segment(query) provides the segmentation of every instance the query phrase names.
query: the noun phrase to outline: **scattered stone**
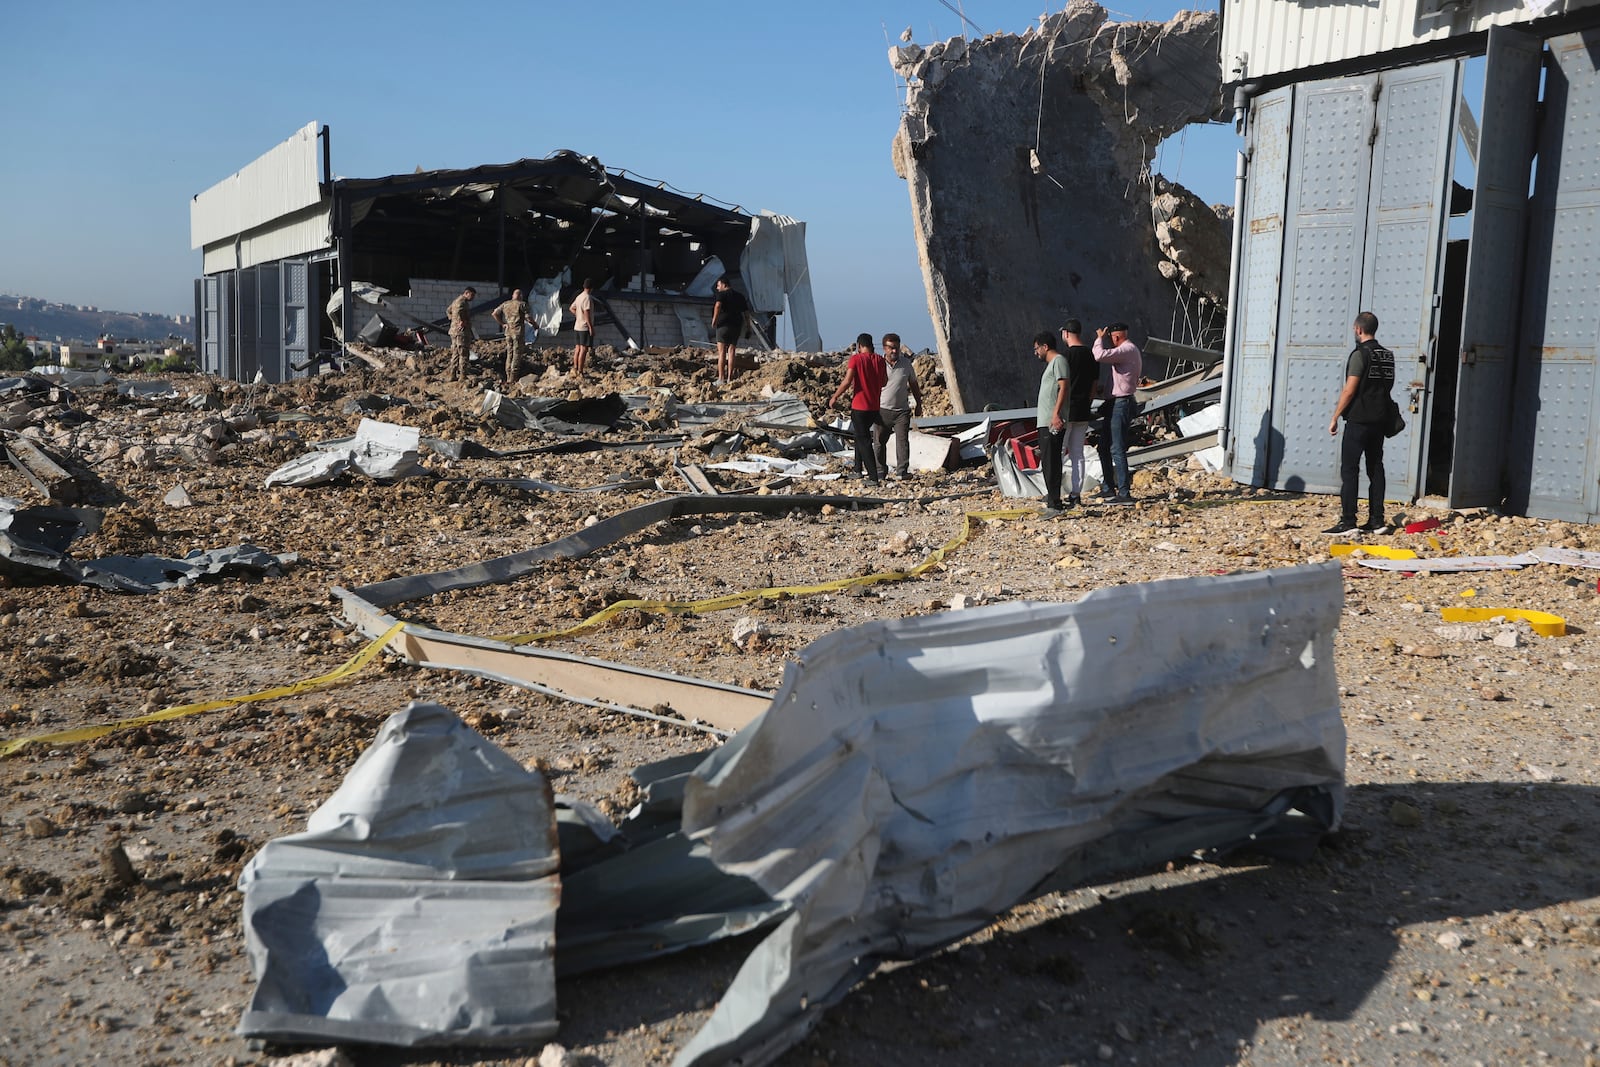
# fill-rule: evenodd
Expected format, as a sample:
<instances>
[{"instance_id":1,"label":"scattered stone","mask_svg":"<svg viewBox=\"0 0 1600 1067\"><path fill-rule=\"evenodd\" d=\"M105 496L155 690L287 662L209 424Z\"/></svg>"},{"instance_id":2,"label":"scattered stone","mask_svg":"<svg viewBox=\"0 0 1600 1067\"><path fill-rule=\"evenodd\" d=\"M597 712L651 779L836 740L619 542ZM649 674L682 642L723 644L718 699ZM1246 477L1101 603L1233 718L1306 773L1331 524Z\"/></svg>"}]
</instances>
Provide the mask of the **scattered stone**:
<instances>
[{"instance_id":1,"label":"scattered stone","mask_svg":"<svg viewBox=\"0 0 1600 1067\"><path fill-rule=\"evenodd\" d=\"M29 838L40 839L53 837L57 830L55 825L49 818L42 816L31 816L24 821L24 832Z\"/></svg>"},{"instance_id":2,"label":"scattered stone","mask_svg":"<svg viewBox=\"0 0 1600 1067\"><path fill-rule=\"evenodd\" d=\"M140 879L129 857L119 841L108 845L100 854L100 867L102 875L115 884L125 886L137 885Z\"/></svg>"},{"instance_id":3,"label":"scattered stone","mask_svg":"<svg viewBox=\"0 0 1600 1067\"><path fill-rule=\"evenodd\" d=\"M565 1047L558 1043L552 1042L544 1046L539 1055L537 1062L537 1067L573 1067L573 1061Z\"/></svg>"},{"instance_id":4,"label":"scattered stone","mask_svg":"<svg viewBox=\"0 0 1600 1067\"><path fill-rule=\"evenodd\" d=\"M163 498L163 503L170 507L181 508L193 506L194 501L184 485L180 483L174 486Z\"/></svg>"},{"instance_id":5,"label":"scattered stone","mask_svg":"<svg viewBox=\"0 0 1600 1067\"><path fill-rule=\"evenodd\" d=\"M332 1047L298 1053L271 1061L272 1067L353 1067L353 1063L341 1048Z\"/></svg>"},{"instance_id":6,"label":"scattered stone","mask_svg":"<svg viewBox=\"0 0 1600 1067\"><path fill-rule=\"evenodd\" d=\"M1405 828L1414 828L1420 826L1423 820L1421 811L1414 806L1404 801L1396 801L1391 804L1388 813L1389 821L1394 825Z\"/></svg>"},{"instance_id":7,"label":"scattered stone","mask_svg":"<svg viewBox=\"0 0 1600 1067\"><path fill-rule=\"evenodd\" d=\"M1489 702L1496 702L1504 699L1504 694L1501 690L1490 687L1485 687L1477 690L1477 695L1481 700Z\"/></svg>"},{"instance_id":8,"label":"scattered stone","mask_svg":"<svg viewBox=\"0 0 1600 1067\"><path fill-rule=\"evenodd\" d=\"M1435 634L1445 640L1466 642L1487 640L1488 634L1483 628L1464 624L1452 624L1436 627L1432 630Z\"/></svg>"},{"instance_id":9,"label":"scattered stone","mask_svg":"<svg viewBox=\"0 0 1600 1067\"><path fill-rule=\"evenodd\" d=\"M139 791L130 790L119 793L112 797L110 806L113 811L124 814L139 814L154 810L155 806L147 794Z\"/></svg>"},{"instance_id":10,"label":"scattered stone","mask_svg":"<svg viewBox=\"0 0 1600 1067\"><path fill-rule=\"evenodd\" d=\"M1457 931L1447 931L1438 935L1435 939L1437 944L1449 951L1458 951L1467 943L1465 937Z\"/></svg>"},{"instance_id":11,"label":"scattered stone","mask_svg":"<svg viewBox=\"0 0 1600 1067\"><path fill-rule=\"evenodd\" d=\"M771 635L770 627L765 623L750 617L741 617L735 622L732 632L732 641L738 647L747 651L756 650L765 642L761 640Z\"/></svg>"},{"instance_id":12,"label":"scattered stone","mask_svg":"<svg viewBox=\"0 0 1600 1067\"><path fill-rule=\"evenodd\" d=\"M1493 643L1498 647L1514 649L1520 647L1522 643L1520 635L1515 629L1506 629L1496 634L1493 639Z\"/></svg>"}]
</instances>

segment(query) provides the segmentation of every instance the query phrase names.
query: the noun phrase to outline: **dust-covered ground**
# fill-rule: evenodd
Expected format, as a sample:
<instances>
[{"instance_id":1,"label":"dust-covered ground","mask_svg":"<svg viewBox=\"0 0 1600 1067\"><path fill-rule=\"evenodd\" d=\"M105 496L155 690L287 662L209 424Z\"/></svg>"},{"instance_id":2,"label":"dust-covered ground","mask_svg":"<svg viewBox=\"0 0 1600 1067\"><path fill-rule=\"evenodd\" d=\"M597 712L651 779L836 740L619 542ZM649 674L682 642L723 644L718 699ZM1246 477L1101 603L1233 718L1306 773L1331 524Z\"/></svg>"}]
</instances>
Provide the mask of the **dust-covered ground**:
<instances>
[{"instance_id":1,"label":"dust-covered ground","mask_svg":"<svg viewBox=\"0 0 1600 1067\"><path fill-rule=\"evenodd\" d=\"M1401 575L1349 563L1337 650L1349 744L1346 825L1307 862L1178 863L1025 903L956 947L865 980L782 1064L1594 1064L1600 1060L1600 769L1596 571L1548 565L1479 574ZM328 591L526 550L664 494L658 488L577 494L512 489L491 479L524 477L581 489L620 475L678 490L671 448L611 448L576 456L533 452L550 437L500 428L478 415L482 383L440 382L441 355L378 354L387 366L259 390L180 376L181 399L137 399L104 386L9 418L93 478L88 502L107 509L103 528L71 549L80 560L115 552L172 555L243 542L300 556L282 577L224 579L154 596L123 596L67 585L0 584L0 737L11 741L318 677L362 647ZM252 1049L232 1031L251 991L234 882L243 863L269 838L301 829L389 715L415 697L443 703L556 786L620 817L634 765L718 743L698 730L572 704L495 682L379 660L337 688L172 719L76 744L33 744L0 763L0 1064L266 1064L290 1049ZM635 612L549 647L765 690L777 686L786 657L823 633L861 622L1010 599L1072 600L1106 585L1325 561L1333 500L1257 493L1180 464L1135 475L1136 506L991 520L924 576L695 616ZM1011 507L982 466L892 482L858 506L665 522L580 559L541 564L517 581L401 605L399 616L481 636L560 629L620 599L693 600L754 587L812 583L909 566L962 531L965 513ZM559 984L567 1063L665 1063L702 1023L753 942L748 939ZM382 485L354 476L314 488L262 488L265 475L318 440L348 436L361 416L344 405L366 392L387 396L379 418L519 456L452 461L426 455L431 475ZM815 359L772 360L718 393L707 356L681 352L623 359L603 352L582 393L671 391L682 400L755 399L765 385L801 394L818 416L842 369ZM1546 545L1600 551L1600 529L1479 513L1439 513L1442 530L1381 540L1425 555L1511 553ZM1566 618L1566 637L1539 637L1525 623L1444 629L1440 607L1538 608ZM539 1059L536 1047L497 1053L346 1049L356 1064L523 1064ZM552 352L535 353L517 395L565 396L573 389ZM766 492L863 494L859 482L796 483ZM0 496L44 501L10 468L0 471ZM675 449L682 462L708 462L701 438ZM716 474L721 489L754 488L760 479ZM758 638L734 643L738 619L761 624ZM608 435L610 441L661 433L658 426ZM193 505L162 503L181 483ZM934 412L944 402L924 360Z\"/></svg>"}]
</instances>

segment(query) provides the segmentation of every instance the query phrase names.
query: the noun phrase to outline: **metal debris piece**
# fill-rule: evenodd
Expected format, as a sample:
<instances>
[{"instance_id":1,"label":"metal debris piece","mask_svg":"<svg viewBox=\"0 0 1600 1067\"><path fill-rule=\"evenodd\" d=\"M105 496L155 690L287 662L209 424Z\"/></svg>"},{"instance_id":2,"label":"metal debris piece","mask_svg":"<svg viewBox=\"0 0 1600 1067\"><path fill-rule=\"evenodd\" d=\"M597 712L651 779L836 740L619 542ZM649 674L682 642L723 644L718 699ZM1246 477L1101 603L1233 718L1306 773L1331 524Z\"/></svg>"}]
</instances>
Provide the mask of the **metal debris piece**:
<instances>
[{"instance_id":1,"label":"metal debris piece","mask_svg":"<svg viewBox=\"0 0 1600 1067\"><path fill-rule=\"evenodd\" d=\"M439 705L414 702L388 720L333 796L309 818L305 832L270 841L241 873L247 950L258 985L238 1029L247 1036L331 1042L361 1041L410 1046L450 1044L505 1045L541 1040L557 1031L553 953L559 865L553 795L546 778L525 768Z\"/></svg>"}]
</instances>

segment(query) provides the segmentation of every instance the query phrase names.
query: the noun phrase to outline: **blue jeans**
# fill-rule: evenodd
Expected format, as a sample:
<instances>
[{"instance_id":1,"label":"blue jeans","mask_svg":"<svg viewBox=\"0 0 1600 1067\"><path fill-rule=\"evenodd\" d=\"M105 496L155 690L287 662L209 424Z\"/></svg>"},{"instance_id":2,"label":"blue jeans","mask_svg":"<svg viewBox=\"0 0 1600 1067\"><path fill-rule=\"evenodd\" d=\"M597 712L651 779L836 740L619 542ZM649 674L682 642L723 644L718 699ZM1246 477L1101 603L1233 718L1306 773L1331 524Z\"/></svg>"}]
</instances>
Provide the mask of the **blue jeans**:
<instances>
[{"instance_id":1,"label":"blue jeans","mask_svg":"<svg viewBox=\"0 0 1600 1067\"><path fill-rule=\"evenodd\" d=\"M1102 482L1106 484L1107 473L1104 462L1108 451L1117 494L1121 496L1131 496L1131 482L1127 458L1127 449L1134 410L1135 398L1131 396L1114 398L1105 425L1101 431Z\"/></svg>"}]
</instances>

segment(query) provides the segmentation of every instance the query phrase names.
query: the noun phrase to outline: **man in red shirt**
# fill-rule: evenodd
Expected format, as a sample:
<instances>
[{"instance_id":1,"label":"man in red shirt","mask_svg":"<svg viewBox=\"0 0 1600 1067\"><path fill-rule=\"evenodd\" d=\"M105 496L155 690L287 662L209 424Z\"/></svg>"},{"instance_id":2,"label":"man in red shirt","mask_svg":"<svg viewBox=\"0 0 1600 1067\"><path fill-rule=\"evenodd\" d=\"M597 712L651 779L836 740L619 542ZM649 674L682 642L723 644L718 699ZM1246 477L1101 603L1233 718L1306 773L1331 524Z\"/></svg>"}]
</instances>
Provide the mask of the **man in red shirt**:
<instances>
[{"instance_id":1,"label":"man in red shirt","mask_svg":"<svg viewBox=\"0 0 1600 1067\"><path fill-rule=\"evenodd\" d=\"M880 419L880 404L886 373L882 358L876 353L872 336L863 332L857 337L856 348L848 363L846 376L830 399L829 406L837 404L848 391L851 395L851 425L857 461L869 486L879 486L882 473L878 467L872 434Z\"/></svg>"}]
</instances>

